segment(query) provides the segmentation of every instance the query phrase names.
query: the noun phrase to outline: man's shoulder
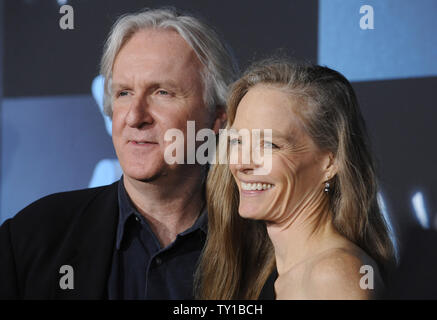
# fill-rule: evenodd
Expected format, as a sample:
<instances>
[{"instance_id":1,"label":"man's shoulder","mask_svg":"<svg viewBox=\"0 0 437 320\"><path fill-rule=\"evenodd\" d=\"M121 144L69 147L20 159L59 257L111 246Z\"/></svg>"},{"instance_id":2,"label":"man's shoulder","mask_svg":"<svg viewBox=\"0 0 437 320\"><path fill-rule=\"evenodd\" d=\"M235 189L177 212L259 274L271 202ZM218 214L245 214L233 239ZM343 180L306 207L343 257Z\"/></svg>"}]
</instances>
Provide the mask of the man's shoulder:
<instances>
[{"instance_id":1,"label":"man's shoulder","mask_svg":"<svg viewBox=\"0 0 437 320\"><path fill-rule=\"evenodd\" d=\"M100 187L83 189L56 193L48 195L30 204L15 215L10 221L10 227L16 231L31 232L43 229L48 231L52 228L58 228L64 225L69 225L80 213L84 211L92 204L97 202L102 204L111 199L116 202L117 188L117 182L110 185Z\"/></svg>"},{"instance_id":2,"label":"man's shoulder","mask_svg":"<svg viewBox=\"0 0 437 320\"><path fill-rule=\"evenodd\" d=\"M99 266L99 261L106 263L109 258L115 233L115 227L118 209L117 183L108 186L57 193L46 196L34 202L22 210L12 218L7 220L0 228L0 272L5 274L0 278L0 282L10 278L8 290L16 289L22 297L49 297L58 276L60 266L74 261L77 268L84 268L82 264L93 259L95 264Z\"/></svg>"}]
</instances>

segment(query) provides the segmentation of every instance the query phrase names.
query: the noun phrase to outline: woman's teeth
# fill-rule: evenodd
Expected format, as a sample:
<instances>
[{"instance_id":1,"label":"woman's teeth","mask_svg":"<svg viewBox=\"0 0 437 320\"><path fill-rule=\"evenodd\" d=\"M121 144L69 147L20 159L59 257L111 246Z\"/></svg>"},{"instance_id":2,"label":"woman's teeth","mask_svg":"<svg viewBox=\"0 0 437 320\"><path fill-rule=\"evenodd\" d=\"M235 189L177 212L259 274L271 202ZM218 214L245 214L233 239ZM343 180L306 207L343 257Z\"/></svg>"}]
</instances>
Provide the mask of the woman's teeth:
<instances>
[{"instance_id":1,"label":"woman's teeth","mask_svg":"<svg viewBox=\"0 0 437 320\"><path fill-rule=\"evenodd\" d=\"M248 190L246 191L253 190L266 190L271 188L272 186L271 184L261 183L246 183L242 182L241 185L242 190Z\"/></svg>"}]
</instances>

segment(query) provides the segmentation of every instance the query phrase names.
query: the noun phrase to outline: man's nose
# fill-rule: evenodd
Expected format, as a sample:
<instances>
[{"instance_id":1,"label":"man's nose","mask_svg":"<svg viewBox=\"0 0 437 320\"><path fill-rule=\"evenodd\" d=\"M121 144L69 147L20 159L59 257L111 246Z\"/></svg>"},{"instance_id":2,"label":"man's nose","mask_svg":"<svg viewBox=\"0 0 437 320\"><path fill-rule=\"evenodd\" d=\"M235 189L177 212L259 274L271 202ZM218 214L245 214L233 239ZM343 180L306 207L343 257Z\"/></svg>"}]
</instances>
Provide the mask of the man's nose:
<instances>
[{"instance_id":1,"label":"man's nose","mask_svg":"<svg viewBox=\"0 0 437 320\"><path fill-rule=\"evenodd\" d=\"M133 99L130 106L128 114L126 116L126 124L131 127L139 128L145 125L153 123L153 118L150 112L150 105L147 101L147 99L138 97Z\"/></svg>"}]
</instances>

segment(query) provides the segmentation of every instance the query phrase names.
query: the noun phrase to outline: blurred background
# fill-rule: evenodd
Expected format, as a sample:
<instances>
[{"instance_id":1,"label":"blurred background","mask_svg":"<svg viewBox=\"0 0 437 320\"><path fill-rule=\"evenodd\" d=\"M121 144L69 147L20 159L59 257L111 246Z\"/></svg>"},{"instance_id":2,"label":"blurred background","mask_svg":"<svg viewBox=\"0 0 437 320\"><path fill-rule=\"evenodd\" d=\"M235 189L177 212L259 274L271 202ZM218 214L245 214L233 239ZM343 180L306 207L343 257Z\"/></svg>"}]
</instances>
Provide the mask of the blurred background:
<instances>
[{"instance_id":1,"label":"blurred background","mask_svg":"<svg viewBox=\"0 0 437 320\"><path fill-rule=\"evenodd\" d=\"M281 50L291 55L333 68L343 73L354 85L371 136L380 174L380 204L398 239L402 239L404 229L415 225L425 229L437 229L437 155L435 139L437 135L437 106L434 94L437 88L437 0L285 0L277 1L245 0L233 1L211 0L157 1L135 0L0 0L0 224L32 202L51 193L107 184L117 180L121 173L111 141L110 122L101 113L102 83L98 77L99 63L105 39L114 21L122 14L146 7L172 6L198 15L215 27L233 49L242 69L252 61ZM70 5L74 11L74 29L60 29L61 5ZM362 6L372 6L373 22L368 8L360 13Z\"/></svg>"}]
</instances>

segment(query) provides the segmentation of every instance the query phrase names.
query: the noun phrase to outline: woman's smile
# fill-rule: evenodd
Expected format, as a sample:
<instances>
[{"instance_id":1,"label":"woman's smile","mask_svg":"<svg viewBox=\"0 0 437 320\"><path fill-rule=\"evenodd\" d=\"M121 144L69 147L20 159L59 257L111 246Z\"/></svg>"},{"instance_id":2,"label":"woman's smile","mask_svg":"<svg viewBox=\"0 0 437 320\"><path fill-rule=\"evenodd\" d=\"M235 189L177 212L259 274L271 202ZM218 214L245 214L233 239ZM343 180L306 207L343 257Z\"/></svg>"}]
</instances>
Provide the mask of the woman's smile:
<instances>
[{"instance_id":1,"label":"woman's smile","mask_svg":"<svg viewBox=\"0 0 437 320\"><path fill-rule=\"evenodd\" d=\"M263 182L246 182L240 181L240 192L241 196L257 196L262 195L268 193L273 187L274 189L274 185L269 183Z\"/></svg>"}]
</instances>

